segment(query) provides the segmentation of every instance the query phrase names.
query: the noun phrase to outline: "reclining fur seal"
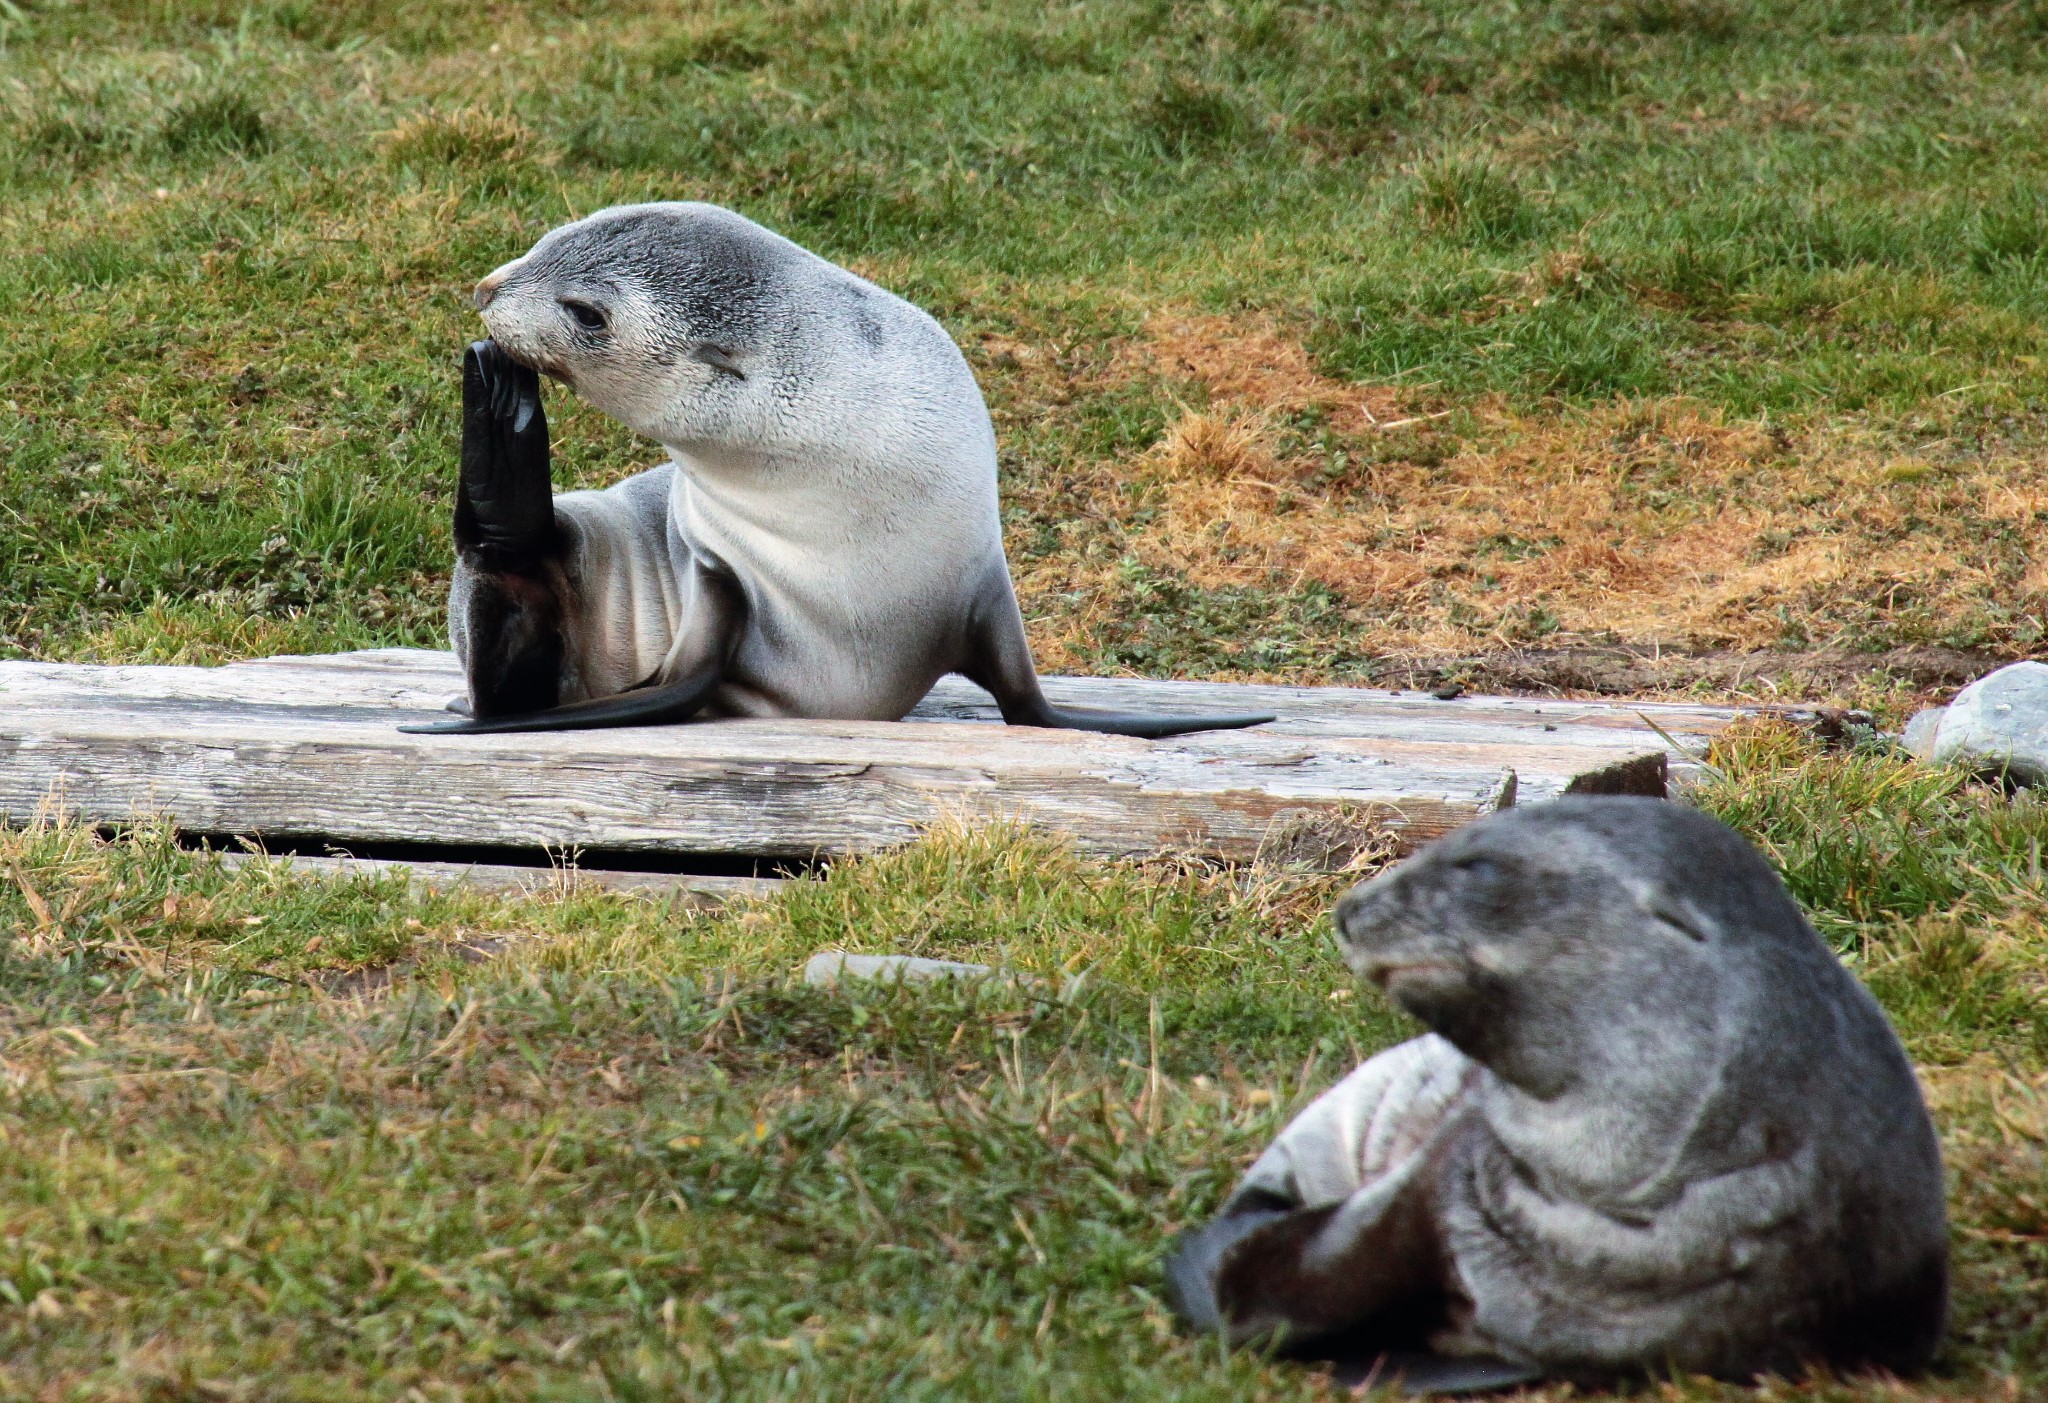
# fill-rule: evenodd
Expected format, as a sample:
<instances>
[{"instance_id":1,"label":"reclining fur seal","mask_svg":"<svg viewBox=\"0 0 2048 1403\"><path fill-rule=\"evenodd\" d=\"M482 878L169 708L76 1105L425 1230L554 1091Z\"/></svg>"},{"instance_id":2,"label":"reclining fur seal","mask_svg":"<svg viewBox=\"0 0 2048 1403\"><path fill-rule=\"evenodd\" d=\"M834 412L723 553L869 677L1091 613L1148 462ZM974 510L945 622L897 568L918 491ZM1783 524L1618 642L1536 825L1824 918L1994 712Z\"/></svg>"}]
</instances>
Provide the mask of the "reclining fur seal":
<instances>
[{"instance_id":1,"label":"reclining fur seal","mask_svg":"<svg viewBox=\"0 0 2048 1403\"><path fill-rule=\"evenodd\" d=\"M450 601L451 637L468 676L470 719L405 730L512 731L676 722L707 715L900 720L946 672L960 672L993 694L1007 723L1150 736L1260 724L1271 715L1158 717L1050 706L1038 683L1002 547L993 428L969 366L947 333L925 312L728 210L698 203L616 206L555 230L479 283L474 298L492 335L465 355L463 445L455 524L458 560ZM672 461L603 489L551 495L548 437L536 370L557 377L598 408L667 447Z\"/></svg>"},{"instance_id":2,"label":"reclining fur seal","mask_svg":"<svg viewBox=\"0 0 2048 1403\"><path fill-rule=\"evenodd\" d=\"M1489 815L1346 895L1336 916L1348 963L1435 1031L1373 1057L1298 1115L1254 1164L1215 1221L1184 1236L1166 1270L1177 1310L1195 1328L1343 1357L1390 1352L1391 1367L1417 1390L1546 1377L1592 1382L1681 1371L1741 1380L1816 1366L1913 1372L1928 1364L1945 1328L1948 1246L1939 1146L1908 1059L1876 1003L1820 940L1762 857L1732 830L1697 812L1655 799L1573 798Z\"/></svg>"}]
</instances>

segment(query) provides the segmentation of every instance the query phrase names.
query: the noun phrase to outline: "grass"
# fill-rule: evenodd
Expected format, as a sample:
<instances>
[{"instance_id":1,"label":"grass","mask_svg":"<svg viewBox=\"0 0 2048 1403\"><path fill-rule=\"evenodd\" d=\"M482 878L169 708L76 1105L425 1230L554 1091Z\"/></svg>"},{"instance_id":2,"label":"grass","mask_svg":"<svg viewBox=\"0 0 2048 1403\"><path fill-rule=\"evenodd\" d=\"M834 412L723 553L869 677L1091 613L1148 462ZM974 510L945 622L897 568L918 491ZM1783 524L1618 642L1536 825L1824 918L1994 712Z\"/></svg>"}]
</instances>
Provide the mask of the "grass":
<instances>
[{"instance_id":1,"label":"grass","mask_svg":"<svg viewBox=\"0 0 2048 1403\"><path fill-rule=\"evenodd\" d=\"M477 276L568 216L619 200L691 196L730 203L932 308L976 360L1002 431L1011 548L1041 655L1064 669L1371 681L1422 660L1616 641L1680 653L1735 649L1867 658L1834 681L1849 699L1900 701L1885 655L1929 646L2017 656L2042 640L2048 589L2024 549L2044 519L2041 315L2048 302L2048 155L2036 102L2047 23L2035 3L1631 0L1596 5L1183 3L1125 0L1078 9L839 0L787 4L596 0L474 7L437 0L20 0L0 11L1 244L0 651L40 657L200 659L439 638L456 348L476 326L462 294ZM604 482L650 458L625 432L563 399L555 406L566 478ZM1233 474L1172 450L1201 417L1221 418L1249 447Z\"/></svg>"},{"instance_id":2,"label":"grass","mask_svg":"<svg viewBox=\"0 0 2048 1403\"><path fill-rule=\"evenodd\" d=\"M1902 657L1947 648L1978 664L2042 645L2048 584L2030 549L2047 517L2048 142L2039 107L2048 13L2036 0L1619 0L1596 4L991 3L337 0L0 0L0 655L147 662L441 641L457 347L475 332L467 286L556 222L612 202L685 196L726 202L931 308L974 361L1001 435L1008 542L1041 660L1060 670L1365 682L1615 644L1676 659L1742 650L1740 670L1644 672L1639 688L1753 696L1797 660L1834 659L1817 687L1897 713L1927 686ZM1322 1397L1316 1375L1177 1338L1158 1304L1157 1259L1306 1095L1409 1028L1341 974L1322 918L1339 880L1295 872L1088 863L1039 834L957 831L717 914L592 894L514 903L216 868L149 827L119 842L47 825L0 835L0 1398ZM2013 1399L2048 1389L2048 1042L2041 804L1895 759L1755 729L1725 741L1700 801L1764 845L1823 931L1885 1003L1922 1070L1949 1155L1959 1274L1955 1330L1933 1381L1774 1386L1765 1397ZM1046 977L1040 984L815 992L790 975L825 946L984 959ZM550 404L565 483L607 482L653 456L618 427L560 395ZM1675 1380L1657 1397L1722 1400L1751 1392Z\"/></svg>"},{"instance_id":3,"label":"grass","mask_svg":"<svg viewBox=\"0 0 2048 1403\"><path fill-rule=\"evenodd\" d=\"M1342 877L1090 862L1028 832L950 830L763 901L713 913L592 893L516 902L414 893L400 881L302 882L277 869L226 871L149 828L118 842L45 826L0 836L1 989L0 1397L43 1398L1326 1397L1318 1375L1177 1337L1158 1303L1158 1259L1171 1233L1205 1215L1293 1108L1359 1058L1413 1029L1341 970L1323 913ZM1955 1326L1935 1379L1912 1396L2002 1400L2048 1386L2048 999L2038 863L2048 810L1877 754L1825 754L1789 732L1732 737L1714 758L1726 776L1696 796L1771 850L1827 934L1877 990L1923 1071L1950 1159L1958 1275ZM816 949L896 950L1001 963L1041 983L811 990L793 972ZM1890 1384L1847 1380L1769 1397L1898 1398ZM1693 1379L1656 1394L1677 1401L1755 1396ZM390 990L366 993L351 971L396 965Z\"/></svg>"}]
</instances>

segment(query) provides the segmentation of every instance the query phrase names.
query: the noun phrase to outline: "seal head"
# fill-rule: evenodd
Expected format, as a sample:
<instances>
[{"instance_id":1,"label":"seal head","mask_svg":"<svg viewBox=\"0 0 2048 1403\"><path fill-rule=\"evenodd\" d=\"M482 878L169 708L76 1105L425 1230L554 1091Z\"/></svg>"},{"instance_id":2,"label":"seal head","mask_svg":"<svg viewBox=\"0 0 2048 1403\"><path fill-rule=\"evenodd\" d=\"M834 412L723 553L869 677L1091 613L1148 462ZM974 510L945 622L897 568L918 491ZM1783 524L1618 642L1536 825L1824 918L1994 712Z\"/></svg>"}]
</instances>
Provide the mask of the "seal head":
<instances>
[{"instance_id":1,"label":"seal head","mask_svg":"<svg viewBox=\"0 0 2048 1403\"><path fill-rule=\"evenodd\" d=\"M492 337L512 358L563 381L594 405L645 436L671 444L748 434L763 407L748 370L763 371L769 351L784 351L791 301L782 286L803 252L727 210L704 204L673 203L615 207L547 233L528 253L499 267L478 283L473 298Z\"/></svg>"}]
</instances>

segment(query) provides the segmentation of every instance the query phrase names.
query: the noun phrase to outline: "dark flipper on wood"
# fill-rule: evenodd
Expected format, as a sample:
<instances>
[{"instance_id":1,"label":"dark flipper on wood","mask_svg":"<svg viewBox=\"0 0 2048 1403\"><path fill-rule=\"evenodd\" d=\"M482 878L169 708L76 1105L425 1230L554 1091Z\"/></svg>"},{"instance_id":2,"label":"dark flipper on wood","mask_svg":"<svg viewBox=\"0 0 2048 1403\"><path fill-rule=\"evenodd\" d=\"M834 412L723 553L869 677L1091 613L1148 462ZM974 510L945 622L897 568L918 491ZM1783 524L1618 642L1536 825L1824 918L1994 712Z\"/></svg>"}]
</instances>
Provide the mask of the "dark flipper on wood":
<instances>
[{"instance_id":1,"label":"dark flipper on wood","mask_svg":"<svg viewBox=\"0 0 2048 1403\"><path fill-rule=\"evenodd\" d=\"M671 683L646 684L622 693L519 714L489 715L399 728L410 733L455 734L493 734L664 725L689 721L699 712L722 681L745 628L749 610L744 593L734 576L714 563L700 560L696 565L698 613L692 625L696 657L687 660L680 675Z\"/></svg>"},{"instance_id":2,"label":"dark flipper on wood","mask_svg":"<svg viewBox=\"0 0 2048 1403\"><path fill-rule=\"evenodd\" d=\"M1088 708L1056 708L1039 693L1035 707L1027 703L1015 709L997 698L1007 724L1089 731L1156 739L1203 731L1246 728L1275 721L1275 713L1259 713L1182 717L1138 714Z\"/></svg>"},{"instance_id":3,"label":"dark flipper on wood","mask_svg":"<svg viewBox=\"0 0 2048 1403\"><path fill-rule=\"evenodd\" d=\"M1271 713L1203 716L1156 716L1090 708L1058 708L1043 695L1029 650L1021 614L1006 567L999 562L987 578L970 622L966 648L968 659L959 671L994 697L1007 725L1079 730L1155 739L1203 731L1244 728L1275 721Z\"/></svg>"}]
</instances>

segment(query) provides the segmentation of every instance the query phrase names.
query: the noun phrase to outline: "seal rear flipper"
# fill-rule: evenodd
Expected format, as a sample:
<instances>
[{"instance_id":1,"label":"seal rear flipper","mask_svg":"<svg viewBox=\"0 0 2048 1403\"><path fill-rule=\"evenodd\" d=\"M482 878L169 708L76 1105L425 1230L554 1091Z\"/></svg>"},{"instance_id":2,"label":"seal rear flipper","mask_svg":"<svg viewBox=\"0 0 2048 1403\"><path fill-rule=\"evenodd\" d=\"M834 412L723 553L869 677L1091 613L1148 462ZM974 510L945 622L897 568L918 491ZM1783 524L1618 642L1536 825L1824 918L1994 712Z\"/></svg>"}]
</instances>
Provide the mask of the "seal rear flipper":
<instances>
[{"instance_id":1,"label":"seal rear flipper","mask_svg":"<svg viewBox=\"0 0 2048 1403\"><path fill-rule=\"evenodd\" d=\"M1245 728L1277 720L1273 714L1178 717L1156 716L1099 709L1054 707L1043 694L1031 656L1020 611L1006 566L999 560L986 576L967 623L964 661L957 671L994 696L1006 724L1087 731L1155 739L1208 730Z\"/></svg>"},{"instance_id":2,"label":"seal rear flipper","mask_svg":"<svg viewBox=\"0 0 2048 1403\"><path fill-rule=\"evenodd\" d=\"M1175 717L1127 713L1092 708L1052 707L1040 694L1045 720L1014 721L1005 707L1005 720L1010 724L1035 725L1156 739L1203 731L1244 728L1269 723L1278 718L1272 713Z\"/></svg>"}]
</instances>

